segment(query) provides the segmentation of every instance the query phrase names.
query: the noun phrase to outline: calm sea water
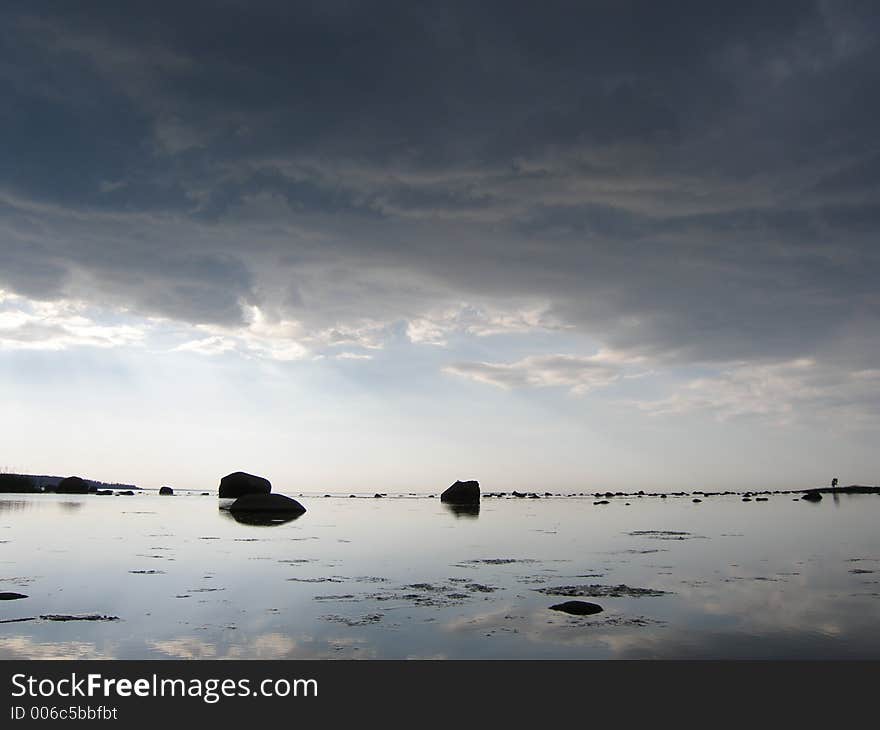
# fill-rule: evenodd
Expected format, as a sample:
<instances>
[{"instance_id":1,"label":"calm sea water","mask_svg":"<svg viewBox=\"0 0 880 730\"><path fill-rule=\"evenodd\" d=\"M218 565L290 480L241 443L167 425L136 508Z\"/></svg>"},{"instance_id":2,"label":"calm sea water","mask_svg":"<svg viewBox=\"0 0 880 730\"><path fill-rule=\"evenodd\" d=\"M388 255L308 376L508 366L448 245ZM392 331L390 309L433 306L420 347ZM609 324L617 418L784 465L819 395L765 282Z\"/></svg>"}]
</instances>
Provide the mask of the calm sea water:
<instances>
[{"instance_id":1,"label":"calm sea water","mask_svg":"<svg viewBox=\"0 0 880 730\"><path fill-rule=\"evenodd\" d=\"M479 514L460 514L430 498L300 498L309 511L297 520L272 526L243 524L218 509L217 498L186 494L163 498L151 493L128 497L0 495L0 590L27 594L27 599L0 602L0 658L880 658L880 496L840 496L813 505L782 494L764 502L742 503L738 497L712 497L697 505L685 498L612 500L610 505L593 506L592 499L484 500ZM560 593L610 593L614 595L581 598L605 608L593 617L571 617L548 608L570 598ZM90 614L119 617L112 621L51 621L42 616Z\"/></svg>"}]
</instances>

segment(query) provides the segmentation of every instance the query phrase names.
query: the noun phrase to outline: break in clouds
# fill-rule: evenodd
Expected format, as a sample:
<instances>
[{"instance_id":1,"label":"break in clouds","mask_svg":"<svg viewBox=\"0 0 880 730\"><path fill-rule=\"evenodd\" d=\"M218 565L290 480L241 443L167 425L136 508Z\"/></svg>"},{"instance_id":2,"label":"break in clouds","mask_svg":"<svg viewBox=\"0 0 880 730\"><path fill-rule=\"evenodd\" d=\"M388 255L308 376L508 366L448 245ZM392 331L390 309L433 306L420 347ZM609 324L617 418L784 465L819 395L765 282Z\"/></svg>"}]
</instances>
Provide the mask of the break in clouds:
<instances>
[{"instance_id":1,"label":"break in clouds","mask_svg":"<svg viewBox=\"0 0 880 730\"><path fill-rule=\"evenodd\" d=\"M139 8L117 3L6 2L0 18L0 349L161 347L210 357L227 354L287 361L320 358L370 359L390 345L448 350L447 376L495 389L561 388L580 396L660 372L677 375L662 399L632 400L633 409L657 414L706 409L723 418L756 413L784 423L800 412L835 411L859 423L877 410L880 192L878 7L871 3L652 3L375 3L338 1L315 3L155 3ZM461 357L460 344L478 340L486 357ZM516 355L491 343L516 339Z\"/></svg>"}]
</instances>

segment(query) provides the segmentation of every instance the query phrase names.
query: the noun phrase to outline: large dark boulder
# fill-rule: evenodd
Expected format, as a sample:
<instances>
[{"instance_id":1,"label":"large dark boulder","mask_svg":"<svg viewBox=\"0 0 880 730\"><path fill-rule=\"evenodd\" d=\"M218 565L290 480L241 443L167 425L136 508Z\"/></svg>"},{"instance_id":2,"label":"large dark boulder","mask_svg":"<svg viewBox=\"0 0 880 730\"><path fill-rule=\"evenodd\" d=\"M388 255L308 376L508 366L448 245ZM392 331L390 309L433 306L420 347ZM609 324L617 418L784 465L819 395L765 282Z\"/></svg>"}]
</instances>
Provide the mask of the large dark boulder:
<instances>
[{"instance_id":1,"label":"large dark boulder","mask_svg":"<svg viewBox=\"0 0 880 730\"><path fill-rule=\"evenodd\" d=\"M159 491L159 495L166 496L173 496L174 492L173 488L169 486L162 486Z\"/></svg>"},{"instance_id":2,"label":"large dark boulder","mask_svg":"<svg viewBox=\"0 0 880 730\"><path fill-rule=\"evenodd\" d=\"M229 508L230 512L249 512L272 513L301 514L306 512L305 508L295 499L279 494L250 494L237 498Z\"/></svg>"},{"instance_id":3,"label":"large dark boulder","mask_svg":"<svg viewBox=\"0 0 880 730\"><path fill-rule=\"evenodd\" d=\"M222 478L219 487L219 498L238 498L247 495L268 495L271 491L271 484L267 479L257 476L242 472L235 472Z\"/></svg>"},{"instance_id":4,"label":"large dark boulder","mask_svg":"<svg viewBox=\"0 0 880 730\"><path fill-rule=\"evenodd\" d=\"M456 481L440 495L441 502L453 504L478 504L480 500L480 494L479 483L476 481Z\"/></svg>"},{"instance_id":5,"label":"large dark boulder","mask_svg":"<svg viewBox=\"0 0 880 730\"><path fill-rule=\"evenodd\" d=\"M56 492L60 494L89 494L89 485L81 478L76 476L72 476L64 479L57 485Z\"/></svg>"}]
</instances>

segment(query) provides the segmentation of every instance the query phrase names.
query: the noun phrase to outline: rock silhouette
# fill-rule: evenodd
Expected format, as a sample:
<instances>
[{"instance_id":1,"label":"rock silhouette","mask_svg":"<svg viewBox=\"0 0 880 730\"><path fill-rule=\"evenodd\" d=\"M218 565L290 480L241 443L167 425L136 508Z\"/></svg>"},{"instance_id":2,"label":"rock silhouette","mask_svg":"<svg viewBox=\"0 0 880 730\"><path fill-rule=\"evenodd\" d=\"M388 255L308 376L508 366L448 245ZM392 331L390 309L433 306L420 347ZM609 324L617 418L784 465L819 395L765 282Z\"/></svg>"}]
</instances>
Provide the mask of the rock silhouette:
<instances>
[{"instance_id":1,"label":"rock silhouette","mask_svg":"<svg viewBox=\"0 0 880 730\"><path fill-rule=\"evenodd\" d=\"M307 510L295 499L279 494L249 494L238 498L228 509L233 513L251 513L304 514Z\"/></svg>"},{"instance_id":2,"label":"rock silhouette","mask_svg":"<svg viewBox=\"0 0 880 730\"><path fill-rule=\"evenodd\" d=\"M242 472L236 472L225 476L221 480L219 487L219 498L239 498L248 495L268 495L271 491L271 484L268 479Z\"/></svg>"},{"instance_id":3,"label":"rock silhouette","mask_svg":"<svg viewBox=\"0 0 880 730\"><path fill-rule=\"evenodd\" d=\"M452 504L479 504L480 498L479 482L475 481L456 481L440 495L441 502Z\"/></svg>"},{"instance_id":4,"label":"rock silhouette","mask_svg":"<svg viewBox=\"0 0 880 730\"><path fill-rule=\"evenodd\" d=\"M811 491L805 493L802 497L803 500L814 502L818 502L822 500L822 495L817 491Z\"/></svg>"},{"instance_id":5,"label":"rock silhouette","mask_svg":"<svg viewBox=\"0 0 880 730\"><path fill-rule=\"evenodd\" d=\"M174 492L173 488L169 486L162 486L159 491L159 495L166 496L173 496Z\"/></svg>"},{"instance_id":6,"label":"rock silhouette","mask_svg":"<svg viewBox=\"0 0 880 730\"><path fill-rule=\"evenodd\" d=\"M16 600L25 599L29 597L26 595L14 592L0 592L0 600Z\"/></svg>"},{"instance_id":7,"label":"rock silhouette","mask_svg":"<svg viewBox=\"0 0 880 730\"><path fill-rule=\"evenodd\" d=\"M550 606L550 610L558 611L574 615L591 615L602 612L603 608L597 604L583 601L568 601Z\"/></svg>"},{"instance_id":8,"label":"rock silhouette","mask_svg":"<svg viewBox=\"0 0 880 730\"><path fill-rule=\"evenodd\" d=\"M55 491L60 494L88 494L90 490L88 485L82 478L75 476L71 476L62 480L58 485Z\"/></svg>"}]
</instances>

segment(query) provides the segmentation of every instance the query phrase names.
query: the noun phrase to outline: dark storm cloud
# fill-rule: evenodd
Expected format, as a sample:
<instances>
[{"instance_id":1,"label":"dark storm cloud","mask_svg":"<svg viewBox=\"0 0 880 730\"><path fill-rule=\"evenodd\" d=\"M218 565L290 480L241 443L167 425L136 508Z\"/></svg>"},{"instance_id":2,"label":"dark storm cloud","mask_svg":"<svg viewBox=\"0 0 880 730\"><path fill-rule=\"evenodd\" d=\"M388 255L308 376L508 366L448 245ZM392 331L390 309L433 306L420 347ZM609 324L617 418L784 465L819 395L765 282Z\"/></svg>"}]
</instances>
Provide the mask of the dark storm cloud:
<instances>
[{"instance_id":1,"label":"dark storm cloud","mask_svg":"<svg viewBox=\"0 0 880 730\"><path fill-rule=\"evenodd\" d=\"M688 361L794 357L848 342L863 360L877 350L878 119L880 62L878 9L871 3L339 3L155 3L139 8L117 3L6 3L0 13L0 134L7 143L0 147L0 285L34 297L76 296L192 322L234 324L244 320L244 304L319 327L416 318L457 302L505 303L544 301L555 319L612 346Z\"/></svg>"}]
</instances>

